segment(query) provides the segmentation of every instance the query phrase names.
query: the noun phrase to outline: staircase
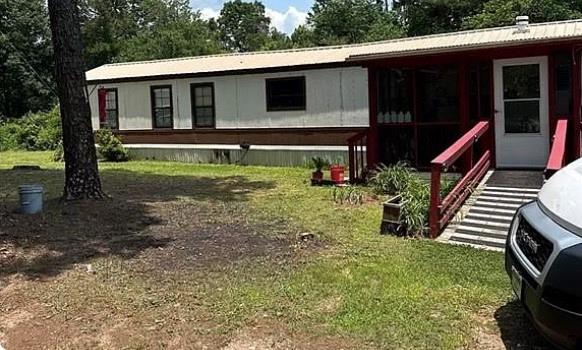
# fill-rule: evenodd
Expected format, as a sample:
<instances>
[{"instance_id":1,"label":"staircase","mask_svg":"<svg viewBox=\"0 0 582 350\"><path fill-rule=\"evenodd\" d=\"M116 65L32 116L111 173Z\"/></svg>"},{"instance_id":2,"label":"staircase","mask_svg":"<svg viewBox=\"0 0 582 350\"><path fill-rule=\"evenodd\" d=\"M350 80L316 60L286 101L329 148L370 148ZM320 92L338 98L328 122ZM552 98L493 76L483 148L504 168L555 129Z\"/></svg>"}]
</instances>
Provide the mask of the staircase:
<instances>
[{"instance_id":1,"label":"staircase","mask_svg":"<svg viewBox=\"0 0 582 350\"><path fill-rule=\"evenodd\" d=\"M490 171L445 230L438 240L454 244L468 245L479 248L500 251L504 251L509 228L514 215L520 206L535 199L543 183L541 172L518 171Z\"/></svg>"}]
</instances>

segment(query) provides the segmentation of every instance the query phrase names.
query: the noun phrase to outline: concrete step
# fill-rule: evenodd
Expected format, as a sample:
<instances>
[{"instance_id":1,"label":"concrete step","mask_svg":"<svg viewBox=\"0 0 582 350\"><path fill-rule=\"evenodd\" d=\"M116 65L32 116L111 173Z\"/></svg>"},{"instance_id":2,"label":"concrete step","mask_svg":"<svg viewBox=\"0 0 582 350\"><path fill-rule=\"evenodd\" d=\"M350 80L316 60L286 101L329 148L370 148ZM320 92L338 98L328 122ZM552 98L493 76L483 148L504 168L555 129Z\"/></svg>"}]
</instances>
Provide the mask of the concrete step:
<instances>
[{"instance_id":1,"label":"concrete step","mask_svg":"<svg viewBox=\"0 0 582 350\"><path fill-rule=\"evenodd\" d=\"M515 210L511 209L506 209L493 207L481 206L474 204L470 209L469 213L481 213L505 216L513 217L515 213Z\"/></svg>"},{"instance_id":2,"label":"concrete step","mask_svg":"<svg viewBox=\"0 0 582 350\"><path fill-rule=\"evenodd\" d=\"M473 219L487 221L503 222L504 223L510 224L513 219L513 215L505 214L507 215L497 215L493 214L476 212L472 212L470 211L465 217L465 219Z\"/></svg>"},{"instance_id":3,"label":"concrete step","mask_svg":"<svg viewBox=\"0 0 582 350\"><path fill-rule=\"evenodd\" d=\"M478 200L489 201L505 203L523 203L528 202L532 199L528 199L517 197L511 197L505 196L507 197L491 196L483 193L479 196Z\"/></svg>"},{"instance_id":4,"label":"concrete step","mask_svg":"<svg viewBox=\"0 0 582 350\"><path fill-rule=\"evenodd\" d=\"M503 239L492 238L480 236L466 235L461 233L457 233L449 239L454 242L458 242L470 244L479 247L489 247L501 249L505 248L506 241Z\"/></svg>"},{"instance_id":5,"label":"concrete step","mask_svg":"<svg viewBox=\"0 0 582 350\"><path fill-rule=\"evenodd\" d=\"M473 247L504 251L508 233L515 214L519 207L537 198L539 188L519 187L525 177L521 174L512 174L506 171L499 174L490 173L465 203L458 220L451 223L445 232L444 241L454 244L468 245ZM512 178L518 186L490 185L486 183L491 180L497 183L510 184Z\"/></svg>"},{"instance_id":6,"label":"concrete step","mask_svg":"<svg viewBox=\"0 0 582 350\"><path fill-rule=\"evenodd\" d=\"M494 221L478 220L470 218L466 218L463 220L463 224L464 224L476 227L489 227L501 229L509 229L510 225L510 223L503 223Z\"/></svg>"},{"instance_id":7,"label":"concrete step","mask_svg":"<svg viewBox=\"0 0 582 350\"><path fill-rule=\"evenodd\" d=\"M536 194L540 191L539 189L527 188L507 187L500 187L485 185L484 188L486 190L490 190L506 192L513 192L532 193L536 193Z\"/></svg>"},{"instance_id":8,"label":"concrete step","mask_svg":"<svg viewBox=\"0 0 582 350\"><path fill-rule=\"evenodd\" d=\"M482 195L495 197L504 198L521 198L531 200L535 199L537 196L537 194L531 193L525 192L527 193L515 192L502 192L489 190L485 190L481 192Z\"/></svg>"}]
</instances>

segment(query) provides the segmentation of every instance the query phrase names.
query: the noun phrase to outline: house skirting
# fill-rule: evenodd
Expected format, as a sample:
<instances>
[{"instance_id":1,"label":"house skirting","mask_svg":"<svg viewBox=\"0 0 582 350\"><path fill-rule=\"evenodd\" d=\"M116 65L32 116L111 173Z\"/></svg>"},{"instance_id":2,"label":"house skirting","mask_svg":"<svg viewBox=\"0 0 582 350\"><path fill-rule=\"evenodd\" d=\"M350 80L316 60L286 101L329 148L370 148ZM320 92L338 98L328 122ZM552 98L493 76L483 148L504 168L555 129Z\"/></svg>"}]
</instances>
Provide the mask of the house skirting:
<instances>
[{"instance_id":1,"label":"house skirting","mask_svg":"<svg viewBox=\"0 0 582 350\"><path fill-rule=\"evenodd\" d=\"M124 144L129 151L132 159L141 160L157 160L196 163L253 165L272 166L311 166L311 158L316 157L321 157L333 163L348 164L348 146L329 146L311 145L294 146L272 145L251 145L249 150L244 150L238 145L212 144Z\"/></svg>"}]
</instances>

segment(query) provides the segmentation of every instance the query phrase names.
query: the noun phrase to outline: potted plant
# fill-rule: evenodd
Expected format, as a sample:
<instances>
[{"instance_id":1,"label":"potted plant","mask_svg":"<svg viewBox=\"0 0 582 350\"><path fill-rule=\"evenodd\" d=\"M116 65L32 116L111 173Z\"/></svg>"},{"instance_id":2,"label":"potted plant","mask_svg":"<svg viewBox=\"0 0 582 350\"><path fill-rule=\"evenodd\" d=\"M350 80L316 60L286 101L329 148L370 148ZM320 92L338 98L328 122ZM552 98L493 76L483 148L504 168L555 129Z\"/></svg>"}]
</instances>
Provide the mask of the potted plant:
<instances>
[{"instance_id":1,"label":"potted plant","mask_svg":"<svg viewBox=\"0 0 582 350\"><path fill-rule=\"evenodd\" d=\"M321 157L313 157L312 159L312 163L315 169L315 170L312 174L312 185L321 185L323 182L323 174L322 170L327 164L327 162Z\"/></svg>"}]
</instances>

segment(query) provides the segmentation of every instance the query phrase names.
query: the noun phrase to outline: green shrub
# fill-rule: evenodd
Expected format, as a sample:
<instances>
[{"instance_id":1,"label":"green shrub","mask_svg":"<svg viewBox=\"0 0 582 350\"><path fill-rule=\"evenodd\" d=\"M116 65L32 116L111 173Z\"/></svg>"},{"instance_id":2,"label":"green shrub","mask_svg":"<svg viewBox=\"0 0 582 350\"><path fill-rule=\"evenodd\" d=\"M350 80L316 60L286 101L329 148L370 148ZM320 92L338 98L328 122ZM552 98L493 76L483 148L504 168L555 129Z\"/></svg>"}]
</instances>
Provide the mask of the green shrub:
<instances>
[{"instance_id":1,"label":"green shrub","mask_svg":"<svg viewBox=\"0 0 582 350\"><path fill-rule=\"evenodd\" d=\"M395 165L389 166L380 165L369 183L377 194L394 196L401 195L401 217L402 223L408 234L412 236L424 234L428 224L431 188L429 182L421 178L416 172L416 170L410 167L405 162L400 162ZM446 196L452 189L455 185L456 181L443 179L441 183L441 196Z\"/></svg>"},{"instance_id":2,"label":"green shrub","mask_svg":"<svg viewBox=\"0 0 582 350\"><path fill-rule=\"evenodd\" d=\"M400 162L391 166L380 165L371 179L369 183L377 194L395 195L404 189L412 177L415 170L407 165L405 162Z\"/></svg>"},{"instance_id":3,"label":"green shrub","mask_svg":"<svg viewBox=\"0 0 582 350\"><path fill-rule=\"evenodd\" d=\"M20 148L19 138L20 132L20 126L13 122L5 122L0 125L0 151L15 150Z\"/></svg>"},{"instance_id":4,"label":"green shrub","mask_svg":"<svg viewBox=\"0 0 582 350\"><path fill-rule=\"evenodd\" d=\"M104 159L108 161L121 162L129 160L129 156L128 152L123 145L120 139L116 136L108 129L101 129L97 131L96 136L97 142L99 146L98 151L100 156Z\"/></svg>"},{"instance_id":5,"label":"green shrub","mask_svg":"<svg viewBox=\"0 0 582 350\"><path fill-rule=\"evenodd\" d=\"M311 161L312 161L312 166L317 170L321 171L324 167L329 166L329 161L321 157L313 157Z\"/></svg>"},{"instance_id":6,"label":"green shrub","mask_svg":"<svg viewBox=\"0 0 582 350\"><path fill-rule=\"evenodd\" d=\"M430 184L417 176L411 176L405 186L399 192L402 198L402 206L401 211L403 224L404 224L409 235L423 235L428 222L429 209L430 203Z\"/></svg>"},{"instance_id":7,"label":"green shrub","mask_svg":"<svg viewBox=\"0 0 582 350\"><path fill-rule=\"evenodd\" d=\"M58 146L57 147L54 151L52 157L52 161L57 162L64 162L64 150L62 142L59 142Z\"/></svg>"},{"instance_id":8,"label":"green shrub","mask_svg":"<svg viewBox=\"0 0 582 350\"><path fill-rule=\"evenodd\" d=\"M345 204L354 205L359 205L363 204L364 198L364 192L360 188L353 186L343 186L341 187L334 187L332 195L335 203L341 205Z\"/></svg>"},{"instance_id":9,"label":"green shrub","mask_svg":"<svg viewBox=\"0 0 582 350\"><path fill-rule=\"evenodd\" d=\"M0 150L20 149L33 151L44 150L55 150L62 139L62 131L59 111L58 107L54 107L51 111L47 112L30 113L21 119L8 121L0 125Z\"/></svg>"}]
</instances>

